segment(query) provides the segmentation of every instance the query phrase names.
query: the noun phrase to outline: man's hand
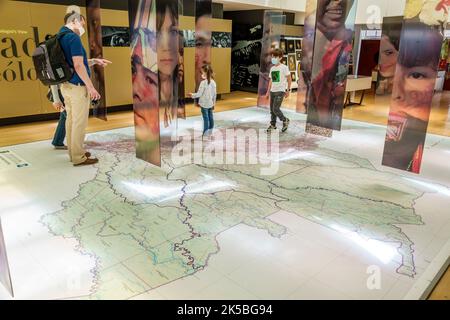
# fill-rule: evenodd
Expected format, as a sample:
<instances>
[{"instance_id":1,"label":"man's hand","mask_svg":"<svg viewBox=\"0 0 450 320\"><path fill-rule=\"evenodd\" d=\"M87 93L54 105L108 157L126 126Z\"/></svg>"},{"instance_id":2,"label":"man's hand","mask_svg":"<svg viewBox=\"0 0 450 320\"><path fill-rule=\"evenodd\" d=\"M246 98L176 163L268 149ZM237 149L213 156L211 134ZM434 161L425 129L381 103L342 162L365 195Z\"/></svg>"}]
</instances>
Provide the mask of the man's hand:
<instances>
[{"instance_id":1,"label":"man's hand","mask_svg":"<svg viewBox=\"0 0 450 320\"><path fill-rule=\"evenodd\" d=\"M93 62L93 65L98 65L102 67L106 67L107 65L112 64L112 62L108 60L104 59L96 58L90 60Z\"/></svg>"},{"instance_id":2,"label":"man's hand","mask_svg":"<svg viewBox=\"0 0 450 320\"><path fill-rule=\"evenodd\" d=\"M62 102L55 102L54 101L53 106L56 110L60 112L64 110L64 106L63 106Z\"/></svg>"},{"instance_id":3,"label":"man's hand","mask_svg":"<svg viewBox=\"0 0 450 320\"><path fill-rule=\"evenodd\" d=\"M268 91L265 95L264 97L267 99L271 98L270 97L270 91Z\"/></svg>"},{"instance_id":4,"label":"man's hand","mask_svg":"<svg viewBox=\"0 0 450 320\"><path fill-rule=\"evenodd\" d=\"M87 87L87 90L90 97L92 101L96 101L101 99L101 95L98 92L94 87Z\"/></svg>"},{"instance_id":5,"label":"man's hand","mask_svg":"<svg viewBox=\"0 0 450 320\"><path fill-rule=\"evenodd\" d=\"M287 92L286 90L285 97L285 98L289 98L290 94L290 90L288 90Z\"/></svg>"}]
</instances>

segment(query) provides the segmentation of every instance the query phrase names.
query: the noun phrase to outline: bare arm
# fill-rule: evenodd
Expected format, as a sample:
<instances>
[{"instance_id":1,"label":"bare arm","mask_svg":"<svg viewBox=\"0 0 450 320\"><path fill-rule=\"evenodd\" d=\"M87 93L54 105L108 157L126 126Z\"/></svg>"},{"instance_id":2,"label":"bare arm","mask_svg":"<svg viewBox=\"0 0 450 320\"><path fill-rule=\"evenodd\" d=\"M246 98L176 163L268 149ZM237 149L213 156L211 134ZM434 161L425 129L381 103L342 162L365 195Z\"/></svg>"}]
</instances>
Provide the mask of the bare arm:
<instances>
[{"instance_id":1,"label":"bare arm","mask_svg":"<svg viewBox=\"0 0 450 320\"><path fill-rule=\"evenodd\" d=\"M95 58L93 59L89 59L88 62L89 66L91 67L95 65L99 65L103 67L106 67L107 65L112 63L112 62L106 59L99 58Z\"/></svg>"},{"instance_id":2,"label":"bare arm","mask_svg":"<svg viewBox=\"0 0 450 320\"><path fill-rule=\"evenodd\" d=\"M266 95L266 96L270 96L270 92L272 87L272 79L270 79L267 92Z\"/></svg>"},{"instance_id":3,"label":"bare arm","mask_svg":"<svg viewBox=\"0 0 450 320\"><path fill-rule=\"evenodd\" d=\"M291 90L292 83L292 79L290 75L288 76L287 77L288 87L288 91L286 93L286 97L289 97Z\"/></svg>"},{"instance_id":4,"label":"bare arm","mask_svg":"<svg viewBox=\"0 0 450 320\"><path fill-rule=\"evenodd\" d=\"M75 71L85 85L92 100L99 100L101 97L94 87L94 86L89 76L85 66L84 64L83 57L81 56L74 56L73 58L73 62Z\"/></svg>"}]
</instances>

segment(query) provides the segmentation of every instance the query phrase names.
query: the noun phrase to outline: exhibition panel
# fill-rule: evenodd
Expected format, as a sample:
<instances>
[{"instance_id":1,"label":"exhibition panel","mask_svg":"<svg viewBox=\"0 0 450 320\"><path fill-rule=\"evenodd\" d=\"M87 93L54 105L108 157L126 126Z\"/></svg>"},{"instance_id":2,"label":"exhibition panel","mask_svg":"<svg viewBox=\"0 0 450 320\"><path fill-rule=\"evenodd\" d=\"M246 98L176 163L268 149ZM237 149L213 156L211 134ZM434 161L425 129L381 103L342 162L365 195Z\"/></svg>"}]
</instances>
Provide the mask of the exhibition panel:
<instances>
[{"instance_id":1,"label":"exhibition panel","mask_svg":"<svg viewBox=\"0 0 450 320\"><path fill-rule=\"evenodd\" d=\"M315 40L316 28L317 0L308 0L306 6L304 28L304 36L302 44L302 56L300 70L301 68L301 75L299 75L296 108L297 112L306 113L309 103L309 99L311 92L311 84L313 61L313 56Z\"/></svg>"},{"instance_id":2,"label":"exhibition panel","mask_svg":"<svg viewBox=\"0 0 450 320\"><path fill-rule=\"evenodd\" d=\"M420 4L415 1L407 0L395 74L393 81L392 97L383 160L384 165L416 173L420 173L427 129L440 59L443 40L443 22L448 20L448 11L441 1L430 1L426 4Z\"/></svg>"},{"instance_id":3,"label":"exhibition panel","mask_svg":"<svg viewBox=\"0 0 450 320\"><path fill-rule=\"evenodd\" d=\"M103 44L101 15L100 0L86 0L86 13L89 48L90 52L89 56L94 59L99 58L103 58ZM101 99L93 105L93 112L94 116L103 120L107 119L106 97L104 69L98 65L93 65L92 79L101 96Z\"/></svg>"},{"instance_id":4,"label":"exhibition panel","mask_svg":"<svg viewBox=\"0 0 450 320\"><path fill-rule=\"evenodd\" d=\"M157 9L155 0L133 0L129 2L130 8L130 19L131 41L132 54L131 57L133 92L133 99L136 131L136 154L138 158L158 166L161 166L160 143L160 85L158 73L158 53L157 46L158 42L157 35Z\"/></svg>"},{"instance_id":5,"label":"exhibition panel","mask_svg":"<svg viewBox=\"0 0 450 320\"><path fill-rule=\"evenodd\" d=\"M311 82L311 90L310 97L307 108L308 118L308 124L307 131L317 133L323 130L325 135L329 135L330 130L340 130L345 97L345 87L351 59L352 43L356 13L356 1L350 0L334 2L336 1L317 0L316 27Z\"/></svg>"}]
</instances>

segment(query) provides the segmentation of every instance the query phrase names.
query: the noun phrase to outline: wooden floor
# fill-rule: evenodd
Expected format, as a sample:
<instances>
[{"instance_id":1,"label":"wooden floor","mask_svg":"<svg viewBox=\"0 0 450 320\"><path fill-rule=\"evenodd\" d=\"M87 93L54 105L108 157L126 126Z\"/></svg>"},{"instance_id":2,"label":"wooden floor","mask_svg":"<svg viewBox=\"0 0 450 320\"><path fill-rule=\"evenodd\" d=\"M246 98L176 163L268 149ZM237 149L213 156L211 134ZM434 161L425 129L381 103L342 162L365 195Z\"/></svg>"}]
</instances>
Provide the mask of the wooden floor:
<instances>
[{"instance_id":1,"label":"wooden floor","mask_svg":"<svg viewBox=\"0 0 450 320\"><path fill-rule=\"evenodd\" d=\"M7 126L0 127L0 147L52 139L56 125L56 121L47 121L35 123ZM386 125L389 108L389 97L382 98L376 97L372 94L367 94L362 106L347 107L344 111L344 118L354 120L377 124ZM450 99L450 92L445 92L434 97L428 132L439 135L450 136L450 111L449 107ZM107 122L93 118L89 119L89 123L87 133L110 130L125 127L129 127L134 125L133 113L131 111L109 114ZM256 104L256 94L240 92L234 92L227 95L223 95L223 99L218 102L214 112L219 112L255 106ZM443 277L428 299L434 300L450 300L450 268ZM187 117L200 115L200 109L188 104L187 109ZM295 109L296 101L296 96L294 93L285 103L284 108ZM359 96L354 99L359 101Z\"/></svg>"}]
</instances>

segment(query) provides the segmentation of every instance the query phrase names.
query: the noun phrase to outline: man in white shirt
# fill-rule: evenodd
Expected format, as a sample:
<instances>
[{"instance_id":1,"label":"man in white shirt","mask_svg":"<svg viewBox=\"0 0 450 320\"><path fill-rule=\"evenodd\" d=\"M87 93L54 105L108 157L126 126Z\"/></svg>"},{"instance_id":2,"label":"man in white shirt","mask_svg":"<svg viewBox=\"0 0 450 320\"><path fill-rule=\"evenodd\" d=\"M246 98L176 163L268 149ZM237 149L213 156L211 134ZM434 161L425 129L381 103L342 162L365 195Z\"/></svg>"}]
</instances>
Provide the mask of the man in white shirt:
<instances>
[{"instance_id":1,"label":"man in white shirt","mask_svg":"<svg viewBox=\"0 0 450 320\"><path fill-rule=\"evenodd\" d=\"M287 66L280 62L283 60L283 51L280 49L274 49L272 53L272 63L273 65L270 71L270 77L269 88L266 94L267 99L270 95L270 100L271 122L269 128L266 130L269 132L277 129L276 124L278 117L283 123L282 132L284 132L288 129L289 119L285 117L283 113L280 109L284 99L289 97L291 89L292 80L290 72Z\"/></svg>"}]
</instances>

